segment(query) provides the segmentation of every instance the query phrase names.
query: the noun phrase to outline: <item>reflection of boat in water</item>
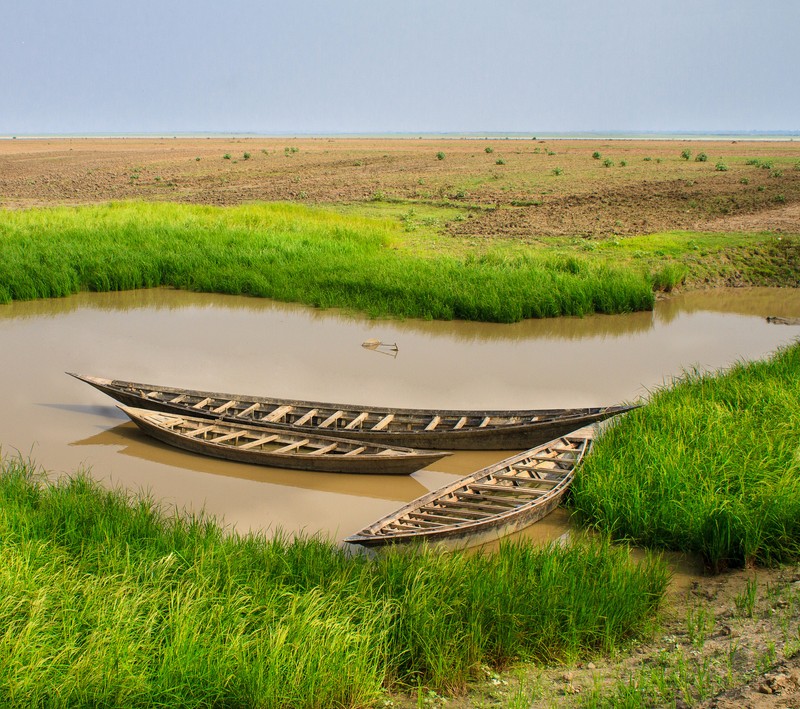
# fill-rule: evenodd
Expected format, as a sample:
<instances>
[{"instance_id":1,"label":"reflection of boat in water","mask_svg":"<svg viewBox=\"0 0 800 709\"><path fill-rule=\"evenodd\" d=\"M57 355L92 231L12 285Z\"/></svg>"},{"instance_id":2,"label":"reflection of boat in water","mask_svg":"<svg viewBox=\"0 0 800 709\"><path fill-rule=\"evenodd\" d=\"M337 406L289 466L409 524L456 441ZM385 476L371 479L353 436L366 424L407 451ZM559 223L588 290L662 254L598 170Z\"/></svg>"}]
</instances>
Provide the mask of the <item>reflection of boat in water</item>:
<instances>
[{"instance_id":1,"label":"reflection of boat in water","mask_svg":"<svg viewBox=\"0 0 800 709\"><path fill-rule=\"evenodd\" d=\"M617 406L565 409L500 410L438 410L391 408L294 400L193 390L71 374L127 406L251 425L290 429L308 436L339 436L374 444L445 450L521 450L548 441L582 427L630 410L633 406Z\"/></svg>"},{"instance_id":2,"label":"reflection of boat in water","mask_svg":"<svg viewBox=\"0 0 800 709\"><path fill-rule=\"evenodd\" d=\"M332 474L308 471L300 471L245 464L232 465L227 461L204 456L187 455L184 451L148 438L130 421L125 422L86 438L72 442L71 446L114 446L120 454L140 460L189 471L215 475L238 480L243 480L321 492L384 500L409 501L428 491L432 485L425 486L413 476L403 475L384 476L380 475Z\"/></svg>"},{"instance_id":3,"label":"reflection of boat in water","mask_svg":"<svg viewBox=\"0 0 800 709\"><path fill-rule=\"evenodd\" d=\"M349 543L365 546L379 546L391 544L424 541L451 547L464 547L482 544L528 527L549 513L556 507L572 481L576 467L590 450L594 434L593 427L588 427L502 460L419 498L345 539Z\"/></svg>"},{"instance_id":4,"label":"reflection of boat in water","mask_svg":"<svg viewBox=\"0 0 800 709\"><path fill-rule=\"evenodd\" d=\"M273 428L247 425L178 414L121 406L121 410L143 431L154 438L187 451L236 462L319 472L406 475L421 469L450 454L443 451L433 451L366 443L341 437L310 436L289 428Z\"/></svg>"}]
</instances>

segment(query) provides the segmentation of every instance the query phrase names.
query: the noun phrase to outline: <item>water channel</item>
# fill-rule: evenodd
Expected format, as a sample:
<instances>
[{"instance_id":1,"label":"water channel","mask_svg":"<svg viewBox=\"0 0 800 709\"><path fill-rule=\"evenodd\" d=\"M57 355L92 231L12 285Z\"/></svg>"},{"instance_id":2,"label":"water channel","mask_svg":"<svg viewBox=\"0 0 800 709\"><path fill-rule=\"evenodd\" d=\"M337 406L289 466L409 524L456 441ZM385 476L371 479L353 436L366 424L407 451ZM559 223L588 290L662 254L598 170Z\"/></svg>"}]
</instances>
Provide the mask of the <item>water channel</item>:
<instances>
[{"instance_id":1,"label":"water channel","mask_svg":"<svg viewBox=\"0 0 800 709\"><path fill-rule=\"evenodd\" d=\"M519 408L593 406L636 400L690 368L719 369L738 361L761 358L800 336L800 327L767 323L766 316L800 317L800 291L784 289L742 289L689 293L660 301L654 311L627 315L528 321L514 325L456 322L388 321L255 299L160 289L119 293L83 294L63 299L0 305L0 391L0 452L30 458L53 475L85 469L106 485L147 492L170 508L207 512L240 531L256 530L319 533L340 539L429 490L505 456L503 452L461 452L411 476L355 476L288 471L213 460L177 450L143 437L108 397L63 373L67 371L180 387L326 401L424 408ZM567 528L567 514L556 512L529 533L542 539L555 538ZM361 347L369 339L398 344L396 353Z\"/></svg>"}]
</instances>

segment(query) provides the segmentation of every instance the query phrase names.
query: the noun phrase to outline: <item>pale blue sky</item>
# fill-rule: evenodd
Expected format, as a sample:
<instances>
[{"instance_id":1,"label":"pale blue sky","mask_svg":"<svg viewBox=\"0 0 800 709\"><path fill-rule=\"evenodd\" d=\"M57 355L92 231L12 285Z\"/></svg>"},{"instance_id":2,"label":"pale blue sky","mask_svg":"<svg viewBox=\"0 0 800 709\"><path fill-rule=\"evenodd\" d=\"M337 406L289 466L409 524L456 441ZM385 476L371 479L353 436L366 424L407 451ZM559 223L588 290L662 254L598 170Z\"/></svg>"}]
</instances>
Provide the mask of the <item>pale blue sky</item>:
<instances>
[{"instance_id":1,"label":"pale blue sky","mask_svg":"<svg viewBox=\"0 0 800 709\"><path fill-rule=\"evenodd\" d=\"M299 0L294 2L183 0L0 0L0 134L191 132L323 133L344 132L499 132L800 130L800 0L586 0L540 1L406 0L402 3L377 0Z\"/></svg>"}]
</instances>

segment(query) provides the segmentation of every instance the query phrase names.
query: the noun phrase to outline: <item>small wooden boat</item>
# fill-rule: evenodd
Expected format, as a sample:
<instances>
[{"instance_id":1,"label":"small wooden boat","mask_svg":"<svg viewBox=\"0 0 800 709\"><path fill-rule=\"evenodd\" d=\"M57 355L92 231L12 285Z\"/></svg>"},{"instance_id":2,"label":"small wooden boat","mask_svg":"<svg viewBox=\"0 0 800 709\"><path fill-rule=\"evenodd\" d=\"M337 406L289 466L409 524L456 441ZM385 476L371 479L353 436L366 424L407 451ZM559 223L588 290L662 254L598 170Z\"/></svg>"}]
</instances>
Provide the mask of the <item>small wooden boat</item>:
<instances>
[{"instance_id":1,"label":"small wooden boat","mask_svg":"<svg viewBox=\"0 0 800 709\"><path fill-rule=\"evenodd\" d=\"M290 428L308 435L343 436L367 442L427 449L456 450L521 450L548 441L585 426L635 408L631 406L613 406L593 408L520 410L434 410L389 408L304 401L190 390L68 373L128 406L224 420L250 425Z\"/></svg>"},{"instance_id":2,"label":"small wooden boat","mask_svg":"<svg viewBox=\"0 0 800 709\"><path fill-rule=\"evenodd\" d=\"M284 468L324 472L390 474L410 474L450 454L442 451L428 451L368 444L348 439L305 435L292 430L251 426L163 412L119 406L137 426L151 436L168 444L193 452L228 460Z\"/></svg>"},{"instance_id":3,"label":"small wooden boat","mask_svg":"<svg viewBox=\"0 0 800 709\"><path fill-rule=\"evenodd\" d=\"M590 450L594 433L592 426L502 460L421 497L345 539L349 543L365 546L375 546L424 540L449 547L466 547L488 542L527 527L545 516L556 507L572 481L576 467Z\"/></svg>"}]
</instances>

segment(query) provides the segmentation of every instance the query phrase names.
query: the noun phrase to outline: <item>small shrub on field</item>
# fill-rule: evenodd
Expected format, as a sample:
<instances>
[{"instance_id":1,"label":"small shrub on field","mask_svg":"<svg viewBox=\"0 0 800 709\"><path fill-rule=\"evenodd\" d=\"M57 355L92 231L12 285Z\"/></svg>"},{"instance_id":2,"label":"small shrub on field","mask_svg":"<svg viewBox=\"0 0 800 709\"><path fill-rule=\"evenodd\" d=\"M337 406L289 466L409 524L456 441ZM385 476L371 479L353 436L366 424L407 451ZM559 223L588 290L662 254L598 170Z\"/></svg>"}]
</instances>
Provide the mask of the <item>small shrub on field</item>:
<instances>
[{"instance_id":1,"label":"small shrub on field","mask_svg":"<svg viewBox=\"0 0 800 709\"><path fill-rule=\"evenodd\" d=\"M683 159L688 161L691 157L692 153L689 149L684 149L681 153L680 157Z\"/></svg>"},{"instance_id":2,"label":"small shrub on field","mask_svg":"<svg viewBox=\"0 0 800 709\"><path fill-rule=\"evenodd\" d=\"M563 169L559 167L555 167L554 169L553 167L552 173L553 175L558 176L563 174Z\"/></svg>"},{"instance_id":3,"label":"small shrub on field","mask_svg":"<svg viewBox=\"0 0 800 709\"><path fill-rule=\"evenodd\" d=\"M758 167L760 164L760 159L756 158L751 158L753 159L749 159L746 161L746 165L750 166L754 166Z\"/></svg>"},{"instance_id":4,"label":"small shrub on field","mask_svg":"<svg viewBox=\"0 0 800 709\"><path fill-rule=\"evenodd\" d=\"M695 158L695 162L707 162L708 158L707 154L704 152L699 152Z\"/></svg>"},{"instance_id":5,"label":"small shrub on field","mask_svg":"<svg viewBox=\"0 0 800 709\"><path fill-rule=\"evenodd\" d=\"M445 153L441 151L440 151L436 153L436 158L441 161L445 159Z\"/></svg>"},{"instance_id":6,"label":"small shrub on field","mask_svg":"<svg viewBox=\"0 0 800 709\"><path fill-rule=\"evenodd\" d=\"M485 152L485 153L489 154L493 153L493 148L490 146L488 146L484 148Z\"/></svg>"},{"instance_id":7,"label":"small shrub on field","mask_svg":"<svg viewBox=\"0 0 800 709\"><path fill-rule=\"evenodd\" d=\"M649 157L644 157L643 160L647 162L652 161L652 158L648 156Z\"/></svg>"},{"instance_id":8,"label":"small shrub on field","mask_svg":"<svg viewBox=\"0 0 800 709\"><path fill-rule=\"evenodd\" d=\"M199 156L195 158L195 161L199 161L202 159Z\"/></svg>"},{"instance_id":9,"label":"small shrub on field","mask_svg":"<svg viewBox=\"0 0 800 709\"><path fill-rule=\"evenodd\" d=\"M269 151L266 149L261 149L262 154L267 155L269 155Z\"/></svg>"},{"instance_id":10,"label":"small shrub on field","mask_svg":"<svg viewBox=\"0 0 800 709\"><path fill-rule=\"evenodd\" d=\"M506 161L502 158L498 158L495 164L500 165L505 165L506 163Z\"/></svg>"},{"instance_id":11,"label":"small shrub on field","mask_svg":"<svg viewBox=\"0 0 800 709\"><path fill-rule=\"evenodd\" d=\"M658 158L654 161L658 164L661 164L662 162L662 158Z\"/></svg>"},{"instance_id":12,"label":"small shrub on field","mask_svg":"<svg viewBox=\"0 0 800 709\"><path fill-rule=\"evenodd\" d=\"M758 193L759 192L763 192L765 191L765 187L763 185L759 185L757 188Z\"/></svg>"},{"instance_id":13,"label":"small shrub on field","mask_svg":"<svg viewBox=\"0 0 800 709\"><path fill-rule=\"evenodd\" d=\"M728 168L726 164L721 160L720 160L716 163L715 168L715 170L718 171L723 172L728 170Z\"/></svg>"},{"instance_id":14,"label":"small shrub on field","mask_svg":"<svg viewBox=\"0 0 800 709\"><path fill-rule=\"evenodd\" d=\"M780 170L778 169L774 169L770 171L769 176L773 178L777 178L782 176L783 174L784 173Z\"/></svg>"},{"instance_id":15,"label":"small shrub on field","mask_svg":"<svg viewBox=\"0 0 800 709\"><path fill-rule=\"evenodd\" d=\"M781 194L779 194L774 197L774 202L775 202L779 204L784 204L786 201L785 195Z\"/></svg>"},{"instance_id":16,"label":"small shrub on field","mask_svg":"<svg viewBox=\"0 0 800 709\"><path fill-rule=\"evenodd\" d=\"M770 160L766 160L759 163L759 165L761 169L770 170L774 167L774 162Z\"/></svg>"},{"instance_id":17,"label":"small shrub on field","mask_svg":"<svg viewBox=\"0 0 800 709\"><path fill-rule=\"evenodd\" d=\"M740 183L744 185L748 185L749 183L749 179L745 177L746 178L741 178Z\"/></svg>"},{"instance_id":18,"label":"small shrub on field","mask_svg":"<svg viewBox=\"0 0 800 709\"><path fill-rule=\"evenodd\" d=\"M799 161L794 164L794 170L799 171L800 171L800 161Z\"/></svg>"},{"instance_id":19,"label":"small shrub on field","mask_svg":"<svg viewBox=\"0 0 800 709\"><path fill-rule=\"evenodd\" d=\"M243 155L243 159L245 160L249 160L251 157L251 153L247 152L244 152Z\"/></svg>"},{"instance_id":20,"label":"small shrub on field","mask_svg":"<svg viewBox=\"0 0 800 709\"><path fill-rule=\"evenodd\" d=\"M223 159L227 160L231 160L231 155L230 153L226 153L223 155Z\"/></svg>"},{"instance_id":21,"label":"small shrub on field","mask_svg":"<svg viewBox=\"0 0 800 709\"><path fill-rule=\"evenodd\" d=\"M547 153L548 156L553 156L557 154L553 151L548 150Z\"/></svg>"},{"instance_id":22,"label":"small shrub on field","mask_svg":"<svg viewBox=\"0 0 800 709\"><path fill-rule=\"evenodd\" d=\"M609 168L614 166L614 162L610 159L606 158L603 162L604 167Z\"/></svg>"},{"instance_id":23,"label":"small shrub on field","mask_svg":"<svg viewBox=\"0 0 800 709\"><path fill-rule=\"evenodd\" d=\"M596 151L592 154L592 158L598 160L601 158L601 153L597 151Z\"/></svg>"},{"instance_id":24,"label":"small shrub on field","mask_svg":"<svg viewBox=\"0 0 800 709\"><path fill-rule=\"evenodd\" d=\"M621 168L627 166L627 161L625 160L621 160L619 164Z\"/></svg>"}]
</instances>

